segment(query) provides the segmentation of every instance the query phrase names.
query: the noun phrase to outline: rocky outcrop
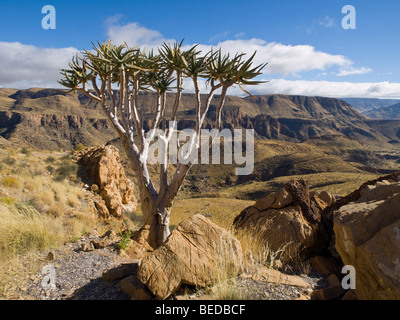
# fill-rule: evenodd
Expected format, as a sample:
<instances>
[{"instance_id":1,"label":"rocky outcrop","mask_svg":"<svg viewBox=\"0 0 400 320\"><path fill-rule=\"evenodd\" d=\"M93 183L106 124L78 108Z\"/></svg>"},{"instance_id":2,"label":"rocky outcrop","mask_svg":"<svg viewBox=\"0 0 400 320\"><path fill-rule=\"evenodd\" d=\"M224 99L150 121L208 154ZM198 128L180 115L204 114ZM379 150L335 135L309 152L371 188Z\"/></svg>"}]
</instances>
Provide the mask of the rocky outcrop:
<instances>
[{"instance_id":1,"label":"rocky outcrop","mask_svg":"<svg viewBox=\"0 0 400 320\"><path fill-rule=\"evenodd\" d=\"M391 179L380 179L372 184L365 184L353 194L354 198L357 194L359 198L342 206L333 213L333 229L335 236L335 247L345 265L353 265L356 272L356 292L358 299L386 299L400 299L400 193L399 175L392 174L386 177Z\"/></svg>"},{"instance_id":2,"label":"rocky outcrop","mask_svg":"<svg viewBox=\"0 0 400 320\"><path fill-rule=\"evenodd\" d=\"M207 283L212 283L216 275L216 271L234 275L240 272L242 256L242 251L240 242L226 231L201 215L194 215L180 223L162 246L144 258L141 263L138 272L138 277L158 299L163 299L177 291L182 284L186 284L204 287Z\"/></svg>"},{"instance_id":3,"label":"rocky outcrop","mask_svg":"<svg viewBox=\"0 0 400 320\"><path fill-rule=\"evenodd\" d=\"M99 193L104 203L100 200L95 202L96 207L103 217L111 216L121 218L123 210L132 212L136 209L137 201L134 195L134 187L132 182L126 177L125 172L120 160L118 149L112 146L106 146L104 147L90 148L79 151L75 153L76 161L82 166L81 175L91 186L91 189ZM107 216L107 209L109 214Z\"/></svg>"},{"instance_id":4,"label":"rocky outcrop","mask_svg":"<svg viewBox=\"0 0 400 320\"><path fill-rule=\"evenodd\" d=\"M106 140L112 139L114 136L111 125L107 119L89 118L81 114L45 114L33 112L29 109L22 111L0 111L0 126L3 130L2 135L6 139L22 141L38 149L60 149L58 148L70 149L79 143L90 144L94 145L102 143Z\"/></svg>"},{"instance_id":5,"label":"rocky outcrop","mask_svg":"<svg viewBox=\"0 0 400 320\"><path fill-rule=\"evenodd\" d=\"M334 200L332 196L326 192L316 193L310 193L307 182L303 180L290 182L284 188L277 192L272 193L257 201L254 205L243 210L234 220L234 224L237 229L245 230L259 236L266 243L268 243L269 249L275 252L280 251L284 245L286 251L292 253L301 253L303 255L307 255L318 252L323 246L327 239L325 231L321 223L321 211L331 204Z\"/></svg>"}]
</instances>

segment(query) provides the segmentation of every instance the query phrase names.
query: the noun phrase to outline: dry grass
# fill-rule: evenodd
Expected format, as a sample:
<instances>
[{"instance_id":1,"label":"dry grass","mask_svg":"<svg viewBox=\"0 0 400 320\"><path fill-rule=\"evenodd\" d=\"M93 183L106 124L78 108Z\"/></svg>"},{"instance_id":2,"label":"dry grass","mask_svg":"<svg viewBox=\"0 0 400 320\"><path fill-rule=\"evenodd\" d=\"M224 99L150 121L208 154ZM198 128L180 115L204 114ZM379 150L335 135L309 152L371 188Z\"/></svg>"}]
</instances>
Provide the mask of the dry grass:
<instances>
[{"instance_id":1,"label":"dry grass","mask_svg":"<svg viewBox=\"0 0 400 320\"><path fill-rule=\"evenodd\" d=\"M272 192L275 192L282 188L288 181L299 179L304 179L309 181L310 189L312 191L320 191L324 190L333 194L344 196L359 188L360 185L369 180L375 179L381 175L377 174L367 173L325 172L321 173L301 175L282 176L266 181L255 181L223 189L218 193L221 198L259 199Z\"/></svg>"},{"instance_id":2,"label":"dry grass","mask_svg":"<svg viewBox=\"0 0 400 320\"><path fill-rule=\"evenodd\" d=\"M115 225L99 220L92 208L85 199L87 192L76 184L76 167L65 154L54 152L49 157L49 152L31 152L26 150L4 149L0 151L0 282L0 296L2 283L7 283L15 273L26 273L24 269L19 270L20 262L26 257L40 251L57 247L66 242L79 238L96 228L99 233L103 233L111 228L120 229L122 224ZM55 169L53 173L46 169L50 162ZM73 182L69 179L72 174ZM14 272L5 272L6 269Z\"/></svg>"},{"instance_id":3,"label":"dry grass","mask_svg":"<svg viewBox=\"0 0 400 320\"><path fill-rule=\"evenodd\" d=\"M227 229L230 228L235 217L244 209L249 206L254 204L254 201L226 198L178 198L173 205L170 218L170 226L172 230L182 221L196 214L201 214L220 226ZM130 218L138 224L142 224L142 213L139 205L135 213L131 214Z\"/></svg>"},{"instance_id":4,"label":"dry grass","mask_svg":"<svg viewBox=\"0 0 400 320\"><path fill-rule=\"evenodd\" d=\"M20 254L24 254L31 251L38 250L42 250L60 244L65 238L65 234L62 229L62 221L53 218L49 216L40 214L34 207L24 203L16 203L12 205L8 205L0 203L0 255L3 261L8 260Z\"/></svg>"}]
</instances>

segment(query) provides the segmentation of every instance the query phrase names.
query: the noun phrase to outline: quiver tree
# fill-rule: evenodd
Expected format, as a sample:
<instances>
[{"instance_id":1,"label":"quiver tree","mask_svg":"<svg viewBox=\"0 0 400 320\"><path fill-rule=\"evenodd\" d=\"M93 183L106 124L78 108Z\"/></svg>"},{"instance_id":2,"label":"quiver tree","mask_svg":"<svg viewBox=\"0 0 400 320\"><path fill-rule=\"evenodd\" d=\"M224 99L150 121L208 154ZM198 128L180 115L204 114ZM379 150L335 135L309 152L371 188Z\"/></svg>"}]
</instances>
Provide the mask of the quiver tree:
<instances>
[{"instance_id":1,"label":"quiver tree","mask_svg":"<svg viewBox=\"0 0 400 320\"><path fill-rule=\"evenodd\" d=\"M242 85L255 85L262 81L251 80L260 74L265 64L253 67L252 63L255 53L248 59L244 58L245 54L237 54L233 57L212 50L202 55L196 45L184 51L182 42L171 45L164 43L158 50L157 55L152 51L146 52L138 47L131 48L126 44L115 46L110 41L95 45L91 51L83 51L81 55L74 57L69 65L70 69L62 69L63 79L58 82L73 91L77 90L83 92L90 98L99 103L119 135L136 176L144 223L150 226L149 244L154 248L159 247L169 236L169 214L175 198L192 164L187 158L199 148L198 138L215 92L220 91L214 128L219 129L221 125L221 117L227 90L237 83L244 92ZM184 150L179 150L186 161L179 160L174 166L167 166L167 147L173 133L177 128L177 116L185 78L194 84L196 119L194 138L190 140L189 147ZM149 147L155 135L157 131L158 142L164 145L163 152L159 155L160 163L159 186L158 191L149 174L148 165ZM157 98L151 114L150 128L146 128L143 109L138 102L139 91L153 91ZM199 85L202 79L209 89L205 101L201 99ZM172 108L167 108L167 92L173 92L168 97L173 99ZM168 168L175 170L171 176L167 174Z\"/></svg>"}]
</instances>

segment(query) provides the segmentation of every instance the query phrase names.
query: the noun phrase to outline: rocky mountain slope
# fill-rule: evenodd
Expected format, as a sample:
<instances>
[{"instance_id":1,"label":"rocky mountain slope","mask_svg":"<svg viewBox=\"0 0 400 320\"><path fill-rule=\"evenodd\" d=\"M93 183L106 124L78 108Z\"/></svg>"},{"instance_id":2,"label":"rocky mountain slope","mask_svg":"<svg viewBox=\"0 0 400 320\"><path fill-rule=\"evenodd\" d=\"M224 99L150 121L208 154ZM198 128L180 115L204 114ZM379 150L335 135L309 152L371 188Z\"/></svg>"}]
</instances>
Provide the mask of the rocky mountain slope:
<instances>
[{"instance_id":1,"label":"rocky mountain slope","mask_svg":"<svg viewBox=\"0 0 400 320\"><path fill-rule=\"evenodd\" d=\"M400 119L400 102L396 104L392 105L373 110L371 110L365 113L368 117L372 118L381 119Z\"/></svg>"},{"instance_id":2,"label":"rocky mountain slope","mask_svg":"<svg viewBox=\"0 0 400 320\"><path fill-rule=\"evenodd\" d=\"M360 112L365 115L369 112L371 111L371 112L377 109L384 108L395 104L400 103L400 99L388 99L368 98L342 98L342 100L348 103L354 107L354 108Z\"/></svg>"},{"instance_id":3,"label":"rocky mountain slope","mask_svg":"<svg viewBox=\"0 0 400 320\"><path fill-rule=\"evenodd\" d=\"M356 139L360 142L381 149L390 149L397 148L396 144L400 143L400 121L382 121L368 119L343 100L331 98L281 95L262 95L255 98L245 97L227 96L224 114L224 128L251 128L255 130L257 137L299 142L311 138L329 135L340 135ZM102 144L117 137L100 107L83 94L50 89L36 89L24 90L0 89L0 136L15 141L21 141L38 149L70 149L79 143L91 146ZM180 122L178 127L185 128L194 126L194 95L184 93L179 114ZM138 99L148 119L156 96L149 93L142 93ZM218 96L217 95L211 105L208 115L208 123L214 119ZM172 98L167 102L172 105ZM391 130L385 128L390 126Z\"/></svg>"}]
</instances>

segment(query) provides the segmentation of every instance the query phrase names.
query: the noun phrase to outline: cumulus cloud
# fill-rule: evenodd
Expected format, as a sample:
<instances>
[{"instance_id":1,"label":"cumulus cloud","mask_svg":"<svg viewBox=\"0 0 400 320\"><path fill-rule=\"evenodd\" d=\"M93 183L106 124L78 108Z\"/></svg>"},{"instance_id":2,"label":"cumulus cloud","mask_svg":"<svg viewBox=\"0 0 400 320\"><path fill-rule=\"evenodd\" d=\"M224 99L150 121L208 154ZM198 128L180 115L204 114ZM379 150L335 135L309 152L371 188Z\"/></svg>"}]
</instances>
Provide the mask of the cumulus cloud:
<instances>
[{"instance_id":1,"label":"cumulus cloud","mask_svg":"<svg viewBox=\"0 0 400 320\"><path fill-rule=\"evenodd\" d=\"M309 45L287 45L255 38L251 39L239 39L245 34L237 34L235 40L230 40L220 41L215 47L220 48L225 52L233 55L237 52L244 52L251 55L254 51L258 51L254 61L257 64L268 62L268 67L263 71L267 74L278 74L298 76L300 72L316 70L323 71L336 66L338 69L337 76L344 76L367 73L373 70L366 67L354 68L354 62L342 55L333 55L325 52L319 51L314 47ZM114 43L122 43L126 42L133 47L138 45L155 48L165 42L173 43L175 40L171 39L167 39L158 31L146 28L135 22L126 24L119 24L119 17L115 16L108 19L106 23L107 27L107 35ZM229 35L229 31L214 35L210 40L211 43L219 38L225 38ZM329 17L325 17L321 22L328 28L334 21ZM205 52L210 50L212 46L207 44L201 44L197 47ZM191 44L185 46L189 48Z\"/></svg>"},{"instance_id":2,"label":"cumulus cloud","mask_svg":"<svg viewBox=\"0 0 400 320\"><path fill-rule=\"evenodd\" d=\"M27 45L16 42L0 42L0 86L5 87L23 88L36 87L53 87L57 86L57 79L61 78L59 68L66 68L72 57L78 53L77 49L72 47L64 48L39 48L32 45Z\"/></svg>"},{"instance_id":3,"label":"cumulus cloud","mask_svg":"<svg viewBox=\"0 0 400 320\"><path fill-rule=\"evenodd\" d=\"M292 80L278 79L274 79L270 81L254 87L250 86L246 88L251 94L281 94L296 95L315 96L338 97L354 97L377 98L387 98L400 99L400 83L386 82L369 82L359 83L345 82L323 81ZM234 88L228 94L243 95L243 92L238 88Z\"/></svg>"},{"instance_id":4,"label":"cumulus cloud","mask_svg":"<svg viewBox=\"0 0 400 320\"><path fill-rule=\"evenodd\" d=\"M160 32L156 30L152 30L142 26L136 22L124 24L118 24L120 16L115 16L110 18L106 20L107 35L112 42L115 43L121 44L125 42L131 46L143 46L153 48L162 45L163 42L174 42L175 40L164 38Z\"/></svg>"},{"instance_id":5,"label":"cumulus cloud","mask_svg":"<svg viewBox=\"0 0 400 320\"><path fill-rule=\"evenodd\" d=\"M316 50L313 46L307 45L297 45L293 46L274 42L266 42L265 40L253 38L248 40L239 39L235 40L228 40L218 43L216 47L220 47L223 51L233 54L237 52L244 52L250 55L255 51L257 51L254 61L255 65L268 62L268 67L263 71L268 74L272 74L295 75L300 72L315 70L325 70L331 67L336 66L343 68L352 64L352 61L342 55L334 55ZM209 46L201 45L198 48L202 48L206 51Z\"/></svg>"},{"instance_id":6,"label":"cumulus cloud","mask_svg":"<svg viewBox=\"0 0 400 320\"><path fill-rule=\"evenodd\" d=\"M294 80L282 79L286 75L299 76L302 72L319 71L319 75L334 74L341 77L364 74L373 71L367 67L355 67L355 63L343 55L335 55L320 51L309 45L288 45L275 42L267 42L261 39L238 39L238 34L236 39L221 41L213 48L221 48L223 52L233 54L240 52L251 54L257 50L254 64L269 63L264 70L264 78L275 78L267 83L247 88L252 94L271 94L275 93L299 95L312 95L336 97L359 97L400 98L400 84L387 82L371 83L361 83L322 81ZM40 48L15 42L0 42L0 87L28 88L33 87L59 87L56 81L60 78L59 69L66 67L73 56L79 52L77 48ZM107 35L115 43L121 43L126 42L131 46L141 45L147 48L156 48L164 42L174 42L175 40L165 38L159 31L146 28L137 23L119 24L120 16L113 16L106 21ZM230 89L229 94L243 95L243 91L236 87ZM210 50L211 46L207 44L201 44L197 47L205 52ZM193 86L188 80L185 92L193 92ZM186 44L187 49L193 44ZM200 85L205 90L205 83Z\"/></svg>"},{"instance_id":7,"label":"cumulus cloud","mask_svg":"<svg viewBox=\"0 0 400 320\"><path fill-rule=\"evenodd\" d=\"M335 22L334 18L332 18L328 16L327 16L322 19L318 21L318 23L319 25L325 27L323 28L327 28L334 27L335 26Z\"/></svg>"},{"instance_id":8,"label":"cumulus cloud","mask_svg":"<svg viewBox=\"0 0 400 320\"><path fill-rule=\"evenodd\" d=\"M368 73L373 71L372 70L372 69L367 67L355 68L351 66L348 67L344 69L341 69L337 75L338 76L359 75Z\"/></svg>"}]
</instances>

